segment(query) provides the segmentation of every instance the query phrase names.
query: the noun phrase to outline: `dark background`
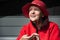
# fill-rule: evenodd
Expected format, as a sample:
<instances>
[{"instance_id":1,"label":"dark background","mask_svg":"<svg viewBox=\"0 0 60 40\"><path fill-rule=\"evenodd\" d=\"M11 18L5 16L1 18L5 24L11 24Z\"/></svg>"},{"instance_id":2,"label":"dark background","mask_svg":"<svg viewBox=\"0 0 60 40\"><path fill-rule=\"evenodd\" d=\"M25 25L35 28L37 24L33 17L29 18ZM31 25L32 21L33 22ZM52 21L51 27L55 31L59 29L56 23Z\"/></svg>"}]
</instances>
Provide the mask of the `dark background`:
<instances>
[{"instance_id":1,"label":"dark background","mask_svg":"<svg viewBox=\"0 0 60 40\"><path fill-rule=\"evenodd\" d=\"M0 0L0 16L18 16L22 15L22 13L21 9L23 5L27 3L33 1L31 0ZM48 8L59 7L60 7L60 0L41 0L45 2ZM57 13L53 14L55 13L49 15L59 15L60 15L60 11L58 14ZM60 10L60 9L59 8L59 10Z\"/></svg>"}]
</instances>

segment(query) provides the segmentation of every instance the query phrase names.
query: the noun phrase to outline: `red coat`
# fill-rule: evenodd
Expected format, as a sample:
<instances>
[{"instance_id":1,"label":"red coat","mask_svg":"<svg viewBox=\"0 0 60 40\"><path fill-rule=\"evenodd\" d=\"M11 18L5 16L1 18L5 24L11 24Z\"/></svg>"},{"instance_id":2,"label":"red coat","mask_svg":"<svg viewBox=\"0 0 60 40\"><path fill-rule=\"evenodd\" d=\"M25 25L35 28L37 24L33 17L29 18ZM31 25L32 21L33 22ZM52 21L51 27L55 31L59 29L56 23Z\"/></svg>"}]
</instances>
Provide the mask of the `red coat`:
<instances>
[{"instance_id":1,"label":"red coat","mask_svg":"<svg viewBox=\"0 0 60 40\"><path fill-rule=\"evenodd\" d=\"M60 38L59 29L57 24L53 22L49 22L49 26L44 27L43 30L39 30L38 33L40 37L40 40L60 40ZM24 25L19 34L16 40L20 40L21 37L25 34L31 35L32 33L36 33L36 27L35 29L31 22L27 23L29 24Z\"/></svg>"}]
</instances>

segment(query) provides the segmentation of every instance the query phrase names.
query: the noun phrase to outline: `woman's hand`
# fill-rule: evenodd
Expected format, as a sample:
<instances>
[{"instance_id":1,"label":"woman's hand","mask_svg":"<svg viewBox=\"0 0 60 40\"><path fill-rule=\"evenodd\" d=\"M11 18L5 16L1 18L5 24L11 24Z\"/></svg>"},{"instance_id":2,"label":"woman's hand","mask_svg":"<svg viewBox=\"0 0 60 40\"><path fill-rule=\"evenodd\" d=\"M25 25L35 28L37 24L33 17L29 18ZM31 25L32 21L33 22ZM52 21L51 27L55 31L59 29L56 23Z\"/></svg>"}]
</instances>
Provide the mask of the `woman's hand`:
<instances>
[{"instance_id":1,"label":"woman's hand","mask_svg":"<svg viewBox=\"0 0 60 40\"><path fill-rule=\"evenodd\" d=\"M32 34L30 39L34 39L39 40L40 38L39 39L39 34L35 33Z\"/></svg>"},{"instance_id":2,"label":"woman's hand","mask_svg":"<svg viewBox=\"0 0 60 40\"><path fill-rule=\"evenodd\" d=\"M29 40L31 38L27 35L23 35L20 40Z\"/></svg>"},{"instance_id":3,"label":"woman's hand","mask_svg":"<svg viewBox=\"0 0 60 40\"><path fill-rule=\"evenodd\" d=\"M32 40L36 38L36 40L39 40L39 35L37 33L33 33L31 36L25 35L22 36L20 40Z\"/></svg>"}]
</instances>

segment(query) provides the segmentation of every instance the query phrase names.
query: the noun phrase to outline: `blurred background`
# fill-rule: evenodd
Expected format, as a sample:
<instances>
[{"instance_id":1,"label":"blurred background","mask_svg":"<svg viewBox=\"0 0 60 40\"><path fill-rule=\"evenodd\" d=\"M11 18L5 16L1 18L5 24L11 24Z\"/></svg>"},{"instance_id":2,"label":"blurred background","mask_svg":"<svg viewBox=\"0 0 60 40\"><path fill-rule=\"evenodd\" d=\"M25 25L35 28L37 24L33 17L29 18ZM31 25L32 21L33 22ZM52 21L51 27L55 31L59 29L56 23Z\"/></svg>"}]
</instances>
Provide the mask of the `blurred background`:
<instances>
[{"instance_id":1,"label":"blurred background","mask_svg":"<svg viewBox=\"0 0 60 40\"><path fill-rule=\"evenodd\" d=\"M28 22L29 22L29 19L24 17L21 10L22 6L29 2L33 1L31 0L0 0L0 40L16 40L16 36L17 37L22 26L23 25ZM46 3L48 12L49 12L49 20L55 22L59 25L59 29L60 27L60 0L41 0L44 1Z\"/></svg>"}]
</instances>

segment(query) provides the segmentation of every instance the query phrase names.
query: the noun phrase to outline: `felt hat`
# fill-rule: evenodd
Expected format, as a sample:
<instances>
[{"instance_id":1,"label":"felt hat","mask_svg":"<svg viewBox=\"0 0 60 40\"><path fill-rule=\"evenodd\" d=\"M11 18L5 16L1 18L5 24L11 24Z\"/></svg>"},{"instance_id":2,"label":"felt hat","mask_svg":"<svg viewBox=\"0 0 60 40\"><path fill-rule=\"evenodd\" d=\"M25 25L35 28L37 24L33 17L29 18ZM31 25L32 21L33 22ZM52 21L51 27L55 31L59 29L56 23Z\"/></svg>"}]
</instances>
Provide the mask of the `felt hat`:
<instances>
[{"instance_id":1,"label":"felt hat","mask_svg":"<svg viewBox=\"0 0 60 40\"><path fill-rule=\"evenodd\" d=\"M29 7L33 5L36 6L38 6L44 15L48 17L48 12L46 6L46 5L43 1L39 0L33 0L32 2L28 3L22 7L22 11L25 17L29 18Z\"/></svg>"}]
</instances>

